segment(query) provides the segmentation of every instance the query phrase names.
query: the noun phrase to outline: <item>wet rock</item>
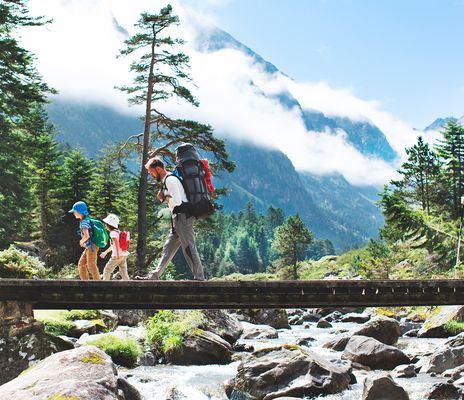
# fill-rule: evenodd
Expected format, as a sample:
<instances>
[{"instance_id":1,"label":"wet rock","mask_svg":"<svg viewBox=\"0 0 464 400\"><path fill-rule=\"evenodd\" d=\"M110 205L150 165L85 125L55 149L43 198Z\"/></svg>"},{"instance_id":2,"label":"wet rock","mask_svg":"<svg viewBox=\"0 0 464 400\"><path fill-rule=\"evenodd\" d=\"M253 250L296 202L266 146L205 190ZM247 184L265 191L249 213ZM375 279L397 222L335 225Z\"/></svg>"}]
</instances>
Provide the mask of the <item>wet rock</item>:
<instances>
[{"instance_id":1,"label":"wet rock","mask_svg":"<svg viewBox=\"0 0 464 400\"><path fill-rule=\"evenodd\" d=\"M325 319L321 319L317 324L317 328L324 328L322 329L331 328L332 326L332 324L328 321Z\"/></svg>"},{"instance_id":2,"label":"wet rock","mask_svg":"<svg viewBox=\"0 0 464 400\"><path fill-rule=\"evenodd\" d=\"M294 316L288 318L289 325L302 325L304 321L303 320L302 316L294 315Z\"/></svg>"},{"instance_id":3,"label":"wet rock","mask_svg":"<svg viewBox=\"0 0 464 400\"><path fill-rule=\"evenodd\" d=\"M342 356L344 358L370 367L374 369L382 369L391 370L397 366L403 364L409 364L410 362L409 358L400 350L392 346L386 345L373 338L361 336L354 336L350 338Z\"/></svg>"},{"instance_id":4,"label":"wet rock","mask_svg":"<svg viewBox=\"0 0 464 400\"><path fill-rule=\"evenodd\" d=\"M233 346L232 349L233 351L238 352L252 352L254 351L254 347L253 346L249 344L236 342Z\"/></svg>"},{"instance_id":5,"label":"wet rock","mask_svg":"<svg viewBox=\"0 0 464 400\"><path fill-rule=\"evenodd\" d=\"M313 313L318 314L319 314L323 317L324 317L336 311L337 312L344 315L350 313L354 313L356 312L356 308L352 307L344 307L338 308L328 307L325 307L321 308L310 309Z\"/></svg>"},{"instance_id":6,"label":"wet rock","mask_svg":"<svg viewBox=\"0 0 464 400\"><path fill-rule=\"evenodd\" d=\"M242 333L243 329L242 325L237 318L222 310L205 310L203 312L208 322L204 329L208 331L212 332L219 336L231 344L233 344L239 338Z\"/></svg>"},{"instance_id":7,"label":"wet rock","mask_svg":"<svg viewBox=\"0 0 464 400\"><path fill-rule=\"evenodd\" d=\"M343 314L338 311L335 311L326 316L325 317L324 319L329 322L337 322L341 320L343 316Z\"/></svg>"},{"instance_id":8,"label":"wet rock","mask_svg":"<svg viewBox=\"0 0 464 400\"><path fill-rule=\"evenodd\" d=\"M351 380L350 376L351 370L346 366L334 364L320 358L312 352L302 351L299 347L285 346L279 346L274 348L264 349L253 353L244 359L238 368L235 380L234 392L244 393L252 398L268 400L288 396L292 397L315 396L321 394L337 393L347 388Z\"/></svg>"},{"instance_id":9,"label":"wet rock","mask_svg":"<svg viewBox=\"0 0 464 400\"><path fill-rule=\"evenodd\" d=\"M109 356L94 346L86 346L52 355L34 366L15 379L0 387L0 398L12 400L35 400L69 398L83 400L117 400L119 390L116 369Z\"/></svg>"},{"instance_id":10,"label":"wet rock","mask_svg":"<svg viewBox=\"0 0 464 400\"><path fill-rule=\"evenodd\" d=\"M305 337L303 338L298 339L297 344L300 346L304 346L308 347L312 345L310 344L316 340L312 337Z\"/></svg>"},{"instance_id":11,"label":"wet rock","mask_svg":"<svg viewBox=\"0 0 464 400\"><path fill-rule=\"evenodd\" d=\"M413 329L409 331L408 331L403 334L403 336L408 337L417 337L419 330L420 329Z\"/></svg>"},{"instance_id":12,"label":"wet rock","mask_svg":"<svg viewBox=\"0 0 464 400\"><path fill-rule=\"evenodd\" d=\"M100 320L74 320L73 323L73 328L66 335L77 338L81 337L85 333L92 335L107 331L106 325Z\"/></svg>"},{"instance_id":13,"label":"wet rock","mask_svg":"<svg viewBox=\"0 0 464 400\"><path fill-rule=\"evenodd\" d=\"M317 322L322 316L322 315L308 311L306 311L303 315L303 321L308 322Z\"/></svg>"},{"instance_id":14,"label":"wet rock","mask_svg":"<svg viewBox=\"0 0 464 400\"><path fill-rule=\"evenodd\" d=\"M427 319L418 333L418 337L427 338L435 337L436 338L449 337L450 333L446 330L445 326L448 322L452 321L456 321L460 322L464 320L464 306L444 306L439 308Z\"/></svg>"},{"instance_id":15,"label":"wet rock","mask_svg":"<svg viewBox=\"0 0 464 400\"><path fill-rule=\"evenodd\" d=\"M442 373L446 370L461 366L464 362L464 346L454 347L448 347L448 346L439 349L432 354L429 358L425 360L424 364L421 368L420 372L425 373Z\"/></svg>"},{"instance_id":16,"label":"wet rock","mask_svg":"<svg viewBox=\"0 0 464 400\"><path fill-rule=\"evenodd\" d=\"M460 378L464 376L464 365L461 365L461 366L451 369L449 369L443 372L442 375L442 376L446 378L450 378L453 381L459 380Z\"/></svg>"},{"instance_id":17,"label":"wet rock","mask_svg":"<svg viewBox=\"0 0 464 400\"><path fill-rule=\"evenodd\" d=\"M384 317L377 317L372 319L358 328L356 328L349 332L353 335L357 335L371 337L385 344L391 345L396 343L400 335L400 328L399 323L395 319Z\"/></svg>"},{"instance_id":18,"label":"wet rock","mask_svg":"<svg viewBox=\"0 0 464 400\"><path fill-rule=\"evenodd\" d=\"M445 400L460 399L460 395L459 391L453 384L447 383L441 383L441 382L433 385L429 392L426 394L425 399L443 399Z\"/></svg>"},{"instance_id":19,"label":"wet rock","mask_svg":"<svg viewBox=\"0 0 464 400\"><path fill-rule=\"evenodd\" d=\"M143 400L143 398L137 389L125 379L121 377L118 377L117 382L119 390L123 391L124 400Z\"/></svg>"},{"instance_id":20,"label":"wet rock","mask_svg":"<svg viewBox=\"0 0 464 400\"><path fill-rule=\"evenodd\" d=\"M346 346L352 335L350 334L339 334L341 335L337 335L332 339L324 344L323 347L331 349L337 351L343 351L346 347Z\"/></svg>"},{"instance_id":21,"label":"wet rock","mask_svg":"<svg viewBox=\"0 0 464 400\"><path fill-rule=\"evenodd\" d=\"M137 363L137 365L142 366L155 366L157 361L155 355L151 352L149 351L144 353L138 358Z\"/></svg>"},{"instance_id":22,"label":"wet rock","mask_svg":"<svg viewBox=\"0 0 464 400\"><path fill-rule=\"evenodd\" d=\"M290 328L287 313L285 309L249 309L245 310L240 310L237 315L240 320L260 325L268 325L276 329Z\"/></svg>"},{"instance_id":23,"label":"wet rock","mask_svg":"<svg viewBox=\"0 0 464 400\"><path fill-rule=\"evenodd\" d=\"M392 372L392 376L399 378L411 378L417 376L414 365L410 364L408 365L400 365L395 368Z\"/></svg>"},{"instance_id":24,"label":"wet rock","mask_svg":"<svg viewBox=\"0 0 464 400\"><path fill-rule=\"evenodd\" d=\"M232 350L231 345L219 336L211 332L205 331L199 329L184 338L183 345L181 348L175 349L170 352L166 355L168 362L180 365L196 365L219 364L226 364L231 362Z\"/></svg>"},{"instance_id":25,"label":"wet rock","mask_svg":"<svg viewBox=\"0 0 464 400\"><path fill-rule=\"evenodd\" d=\"M278 334L277 330L269 326L265 325L258 325L250 323L244 322L242 324L243 328L243 332L241 338L242 339L265 339L263 338L269 339L278 338Z\"/></svg>"},{"instance_id":26,"label":"wet rock","mask_svg":"<svg viewBox=\"0 0 464 400\"><path fill-rule=\"evenodd\" d=\"M346 323L350 322L359 323L364 323L370 320L371 316L367 314L349 313L348 313L341 318L341 322L346 322Z\"/></svg>"},{"instance_id":27,"label":"wet rock","mask_svg":"<svg viewBox=\"0 0 464 400\"><path fill-rule=\"evenodd\" d=\"M387 373L379 373L372 376L369 376L365 379L363 389L362 400L409 400L409 397L406 391L393 380L391 376Z\"/></svg>"},{"instance_id":28,"label":"wet rock","mask_svg":"<svg viewBox=\"0 0 464 400\"><path fill-rule=\"evenodd\" d=\"M118 325L132 326L136 326L142 323L148 319L148 318L153 316L156 312L156 310L148 310L142 309L144 310L111 310L118 318Z\"/></svg>"},{"instance_id":29,"label":"wet rock","mask_svg":"<svg viewBox=\"0 0 464 400\"><path fill-rule=\"evenodd\" d=\"M235 383L235 379L229 379L223 383L224 390L226 394L226 396L230 399L232 395L232 393L234 389Z\"/></svg>"},{"instance_id":30,"label":"wet rock","mask_svg":"<svg viewBox=\"0 0 464 400\"><path fill-rule=\"evenodd\" d=\"M403 335L404 335L412 330L414 330L418 331L422 326L422 324L409 321L404 318L402 318L402 320L400 322L400 334Z\"/></svg>"}]
</instances>

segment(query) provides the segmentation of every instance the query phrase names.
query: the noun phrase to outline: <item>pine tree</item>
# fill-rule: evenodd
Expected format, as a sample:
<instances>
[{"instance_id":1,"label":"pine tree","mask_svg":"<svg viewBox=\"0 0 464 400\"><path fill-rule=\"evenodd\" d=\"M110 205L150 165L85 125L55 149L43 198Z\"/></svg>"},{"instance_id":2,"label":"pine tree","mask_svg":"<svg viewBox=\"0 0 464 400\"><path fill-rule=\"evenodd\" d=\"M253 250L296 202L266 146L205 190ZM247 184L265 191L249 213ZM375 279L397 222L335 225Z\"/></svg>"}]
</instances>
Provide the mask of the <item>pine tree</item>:
<instances>
[{"instance_id":1,"label":"pine tree","mask_svg":"<svg viewBox=\"0 0 464 400\"><path fill-rule=\"evenodd\" d=\"M442 132L443 138L437 145L437 152L444 164L446 184L451 194L451 198L452 202L451 207L451 215L454 217L459 216L460 212L460 197L464 192L464 174L462 170L464 165L464 128L456 121L450 120Z\"/></svg>"},{"instance_id":2,"label":"pine tree","mask_svg":"<svg viewBox=\"0 0 464 400\"><path fill-rule=\"evenodd\" d=\"M189 60L188 56L181 52L177 52L173 50L184 42L180 39L165 35L168 28L179 24L179 18L172 14L172 7L168 5L160 10L159 14L151 14L143 13L139 21L136 25L140 32L125 41L126 48L120 52L122 56L135 56L142 52L138 59L131 64L131 71L136 74L133 86L120 88L131 96L129 100L132 104L145 104L144 127L143 134L132 136L138 140L142 139L141 150L142 152L138 190L138 220L137 265L141 274L145 272L147 248L146 249L147 222L146 218L147 202L148 175L144 167L149 156L164 155L173 158L171 147L181 142L190 142L200 148L210 152L216 157L219 163L213 165L213 169L220 168L232 170L234 166L228 161L224 141L214 138L211 127L194 121L170 118L159 109L159 104L173 97L183 100L192 105L198 105L197 101L185 85L191 79L185 71L188 67ZM151 131L156 132L154 148L151 152Z\"/></svg>"},{"instance_id":3,"label":"pine tree","mask_svg":"<svg viewBox=\"0 0 464 400\"><path fill-rule=\"evenodd\" d=\"M434 192L433 188L440 175L440 166L437 155L431 150L428 144L424 142L420 135L416 144L410 148L405 149L408 156L408 161L402 165L400 172L403 176L402 180L398 182L393 182L397 187L403 189L405 197L410 197L413 202L418 202L423 210L430 214L431 204Z\"/></svg>"},{"instance_id":4,"label":"pine tree","mask_svg":"<svg viewBox=\"0 0 464 400\"><path fill-rule=\"evenodd\" d=\"M116 152L113 146L103 150L101 157L97 163L95 170L91 177L90 186L88 197L89 202L92 206L94 215L101 219L110 213L116 213L119 217L125 203L122 197L127 188L128 184L125 178L123 169L115 156Z\"/></svg>"},{"instance_id":5,"label":"pine tree","mask_svg":"<svg viewBox=\"0 0 464 400\"><path fill-rule=\"evenodd\" d=\"M37 235L47 247L51 247L57 233L56 230L61 212L58 196L59 180L61 171L60 160L61 154L58 148L58 144L54 137L55 133L54 127L48 122L48 118L45 111L42 107L37 107L32 114L30 114L24 123L24 127L31 136L29 141L28 168L30 172L31 189L33 194L33 206L34 224L37 231Z\"/></svg>"},{"instance_id":6,"label":"pine tree","mask_svg":"<svg viewBox=\"0 0 464 400\"><path fill-rule=\"evenodd\" d=\"M26 164L28 133L21 128L24 119L31 111L36 104L43 104L46 100L46 94L52 90L43 82L35 69L32 55L25 49L20 46L14 36L18 28L26 26L38 26L46 23L40 18L29 17L25 1L17 0L0 2L0 141L0 246L4 246L19 238L23 230L25 217L30 211L31 204L28 188L28 173Z\"/></svg>"},{"instance_id":7,"label":"pine tree","mask_svg":"<svg viewBox=\"0 0 464 400\"><path fill-rule=\"evenodd\" d=\"M273 248L280 254L282 255L285 263L292 266L293 270L293 279L298 279L298 262L306 252L313 239L313 235L304 224L299 215L295 215L288 218L287 222L276 229L275 238L272 244Z\"/></svg>"}]
</instances>

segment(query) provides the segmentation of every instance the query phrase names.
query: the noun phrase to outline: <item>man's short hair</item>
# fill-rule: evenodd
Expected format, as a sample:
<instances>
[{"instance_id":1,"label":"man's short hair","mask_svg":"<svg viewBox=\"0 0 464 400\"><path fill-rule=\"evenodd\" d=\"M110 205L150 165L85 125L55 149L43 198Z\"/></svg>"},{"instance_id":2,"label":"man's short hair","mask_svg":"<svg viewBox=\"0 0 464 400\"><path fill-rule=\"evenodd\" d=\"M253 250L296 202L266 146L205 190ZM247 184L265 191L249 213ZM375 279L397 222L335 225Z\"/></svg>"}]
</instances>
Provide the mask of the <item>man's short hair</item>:
<instances>
[{"instance_id":1,"label":"man's short hair","mask_svg":"<svg viewBox=\"0 0 464 400\"><path fill-rule=\"evenodd\" d=\"M146 169L159 167L164 169L165 166L163 161L158 157L153 157L147 162L146 167Z\"/></svg>"}]
</instances>

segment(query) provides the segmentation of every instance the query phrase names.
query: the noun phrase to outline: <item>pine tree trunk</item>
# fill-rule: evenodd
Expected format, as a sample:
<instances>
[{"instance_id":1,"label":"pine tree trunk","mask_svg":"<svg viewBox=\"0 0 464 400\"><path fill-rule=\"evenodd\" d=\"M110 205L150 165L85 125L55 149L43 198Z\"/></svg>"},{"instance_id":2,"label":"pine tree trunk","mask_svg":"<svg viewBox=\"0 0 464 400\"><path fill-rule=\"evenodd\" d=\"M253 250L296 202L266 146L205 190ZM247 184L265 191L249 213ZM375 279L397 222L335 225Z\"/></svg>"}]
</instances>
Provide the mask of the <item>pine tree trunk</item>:
<instances>
[{"instance_id":1,"label":"pine tree trunk","mask_svg":"<svg viewBox=\"0 0 464 400\"><path fill-rule=\"evenodd\" d=\"M155 48L156 36L154 32L151 52L152 58L151 56L150 70L148 80L146 107L143 141L142 160L139 183L138 194L138 228L137 251L137 269L140 274L145 274L147 271L147 267L145 262L147 253L147 218L146 220L147 204L148 174L145 165L148 160L148 154L150 141L151 109L154 81L154 74L153 74L155 59Z\"/></svg>"}]
</instances>

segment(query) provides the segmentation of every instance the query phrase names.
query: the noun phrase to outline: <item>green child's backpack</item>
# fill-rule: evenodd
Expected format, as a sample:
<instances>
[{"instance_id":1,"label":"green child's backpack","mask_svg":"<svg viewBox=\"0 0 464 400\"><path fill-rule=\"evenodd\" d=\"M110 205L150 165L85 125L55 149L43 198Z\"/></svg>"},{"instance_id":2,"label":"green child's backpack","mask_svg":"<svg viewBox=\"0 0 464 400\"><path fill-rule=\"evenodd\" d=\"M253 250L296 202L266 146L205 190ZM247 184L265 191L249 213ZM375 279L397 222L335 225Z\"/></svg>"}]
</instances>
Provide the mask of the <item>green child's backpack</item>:
<instances>
[{"instance_id":1,"label":"green child's backpack","mask_svg":"<svg viewBox=\"0 0 464 400\"><path fill-rule=\"evenodd\" d=\"M104 248L108 246L109 240L109 235L104 223L101 221L96 219L88 218L92 227L92 232L93 234L92 241L96 246L100 248Z\"/></svg>"}]
</instances>

